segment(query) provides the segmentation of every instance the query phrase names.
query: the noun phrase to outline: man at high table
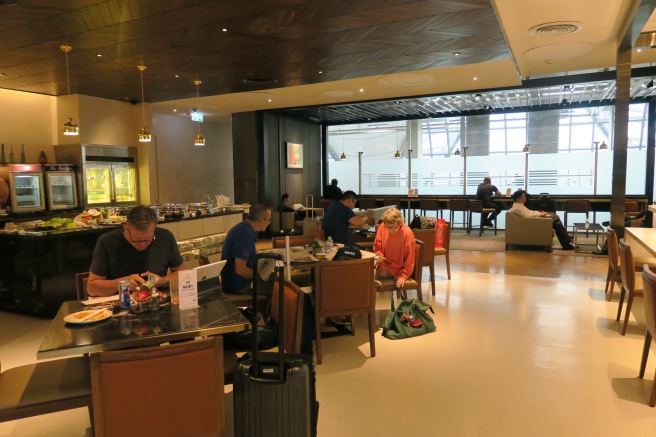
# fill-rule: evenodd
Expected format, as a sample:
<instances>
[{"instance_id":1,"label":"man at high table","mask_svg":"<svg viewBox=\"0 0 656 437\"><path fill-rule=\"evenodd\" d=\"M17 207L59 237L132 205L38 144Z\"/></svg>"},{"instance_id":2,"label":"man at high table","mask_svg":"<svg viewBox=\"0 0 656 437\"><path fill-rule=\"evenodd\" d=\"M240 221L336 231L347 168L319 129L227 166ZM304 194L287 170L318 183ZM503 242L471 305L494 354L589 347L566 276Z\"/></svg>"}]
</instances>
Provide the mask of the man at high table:
<instances>
[{"instance_id":1,"label":"man at high table","mask_svg":"<svg viewBox=\"0 0 656 437\"><path fill-rule=\"evenodd\" d=\"M183 260L181 256L174 236L169 230L156 227L157 217L152 209L142 204L131 208L127 215L126 222L122 227L103 234L99 239L95 248L90 270L87 287L87 291L90 296L108 296L117 293L119 281L129 281L130 291L152 278L154 287L161 288L170 282L171 277L177 274L176 272L183 267Z\"/></svg>"}]
</instances>

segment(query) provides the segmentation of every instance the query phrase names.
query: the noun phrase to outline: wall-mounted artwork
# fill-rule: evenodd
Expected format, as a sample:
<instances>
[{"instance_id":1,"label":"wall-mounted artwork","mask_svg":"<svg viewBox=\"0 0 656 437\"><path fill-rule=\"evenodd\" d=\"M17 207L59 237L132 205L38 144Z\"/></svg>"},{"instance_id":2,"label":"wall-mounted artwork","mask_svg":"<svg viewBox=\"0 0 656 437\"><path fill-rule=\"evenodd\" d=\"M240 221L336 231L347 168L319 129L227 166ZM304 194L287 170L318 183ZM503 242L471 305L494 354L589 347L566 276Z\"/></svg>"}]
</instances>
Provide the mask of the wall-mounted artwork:
<instances>
[{"instance_id":1,"label":"wall-mounted artwork","mask_svg":"<svg viewBox=\"0 0 656 437\"><path fill-rule=\"evenodd\" d=\"M291 143L287 142L287 168L303 168L303 144Z\"/></svg>"}]
</instances>

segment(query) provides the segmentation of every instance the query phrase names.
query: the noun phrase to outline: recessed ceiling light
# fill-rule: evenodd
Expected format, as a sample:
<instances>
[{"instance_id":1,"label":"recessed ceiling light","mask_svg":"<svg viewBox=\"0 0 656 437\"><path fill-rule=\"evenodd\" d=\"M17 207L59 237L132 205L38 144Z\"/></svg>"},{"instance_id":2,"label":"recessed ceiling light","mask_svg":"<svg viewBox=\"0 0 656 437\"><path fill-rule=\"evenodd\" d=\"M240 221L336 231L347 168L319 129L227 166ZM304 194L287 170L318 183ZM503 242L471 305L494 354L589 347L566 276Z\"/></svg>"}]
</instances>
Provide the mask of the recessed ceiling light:
<instances>
[{"instance_id":1,"label":"recessed ceiling light","mask_svg":"<svg viewBox=\"0 0 656 437\"><path fill-rule=\"evenodd\" d=\"M227 28L223 28L222 30L223 32L227 32L229 30Z\"/></svg>"},{"instance_id":2,"label":"recessed ceiling light","mask_svg":"<svg viewBox=\"0 0 656 437\"><path fill-rule=\"evenodd\" d=\"M456 52L455 51L454 56L459 56L460 54L460 52Z\"/></svg>"},{"instance_id":3,"label":"recessed ceiling light","mask_svg":"<svg viewBox=\"0 0 656 437\"><path fill-rule=\"evenodd\" d=\"M177 74L174 75L175 78L179 78L180 76Z\"/></svg>"},{"instance_id":4,"label":"recessed ceiling light","mask_svg":"<svg viewBox=\"0 0 656 437\"><path fill-rule=\"evenodd\" d=\"M364 90L363 88L359 88L361 89L359 90L361 93L365 91Z\"/></svg>"},{"instance_id":5,"label":"recessed ceiling light","mask_svg":"<svg viewBox=\"0 0 656 437\"><path fill-rule=\"evenodd\" d=\"M270 98L269 97L268 102L272 102L272 99Z\"/></svg>"},{"instance_id":6,"label":"recessed ceiling light","mask_svg":"<svg viewBox=\"0 0 656 437\"><path fill-rule=\"evenodd\" d=\"M478 80L478 77L474 76L473 79L474 81Z\"/></svg>"},{"instance_id":7,"label":"recessed ceiling light","mask_svg":"<svg viewBox=\"0 0 656 437\"><path fill-rule=\"evenodd\" d=\"M323 73L320 69L318 73L321 74Z\"/></svg>"},{"instance_id":8,"label":"recessed ceiling light","mask_svg":"<svg viewBox=\"0 0 656 437\"><path fill-rule=\"evenodd\" d=\"M100 57L104 56L103 55L99 53L95 56Z\"/></svg>"},{"instance_id":9,"label":"recessed ceiling light","mask_svg":"<svg viewBox=\"0 0 656 437\"><path fill-rule=\"evenodd\" d=\"M6 75L4 73L0 73L0 77L4 77Z\"/></svg>"},{"instance_id":10,"label":"recessed ceiling light","mask_svg":"<svg viewBox=\"0 0 656 437\"><path fill-rule=\"evenodd\" d=\"M173 112L177 112L177 109L175 108L173 108Z\"/></svg>"}]
</instances>

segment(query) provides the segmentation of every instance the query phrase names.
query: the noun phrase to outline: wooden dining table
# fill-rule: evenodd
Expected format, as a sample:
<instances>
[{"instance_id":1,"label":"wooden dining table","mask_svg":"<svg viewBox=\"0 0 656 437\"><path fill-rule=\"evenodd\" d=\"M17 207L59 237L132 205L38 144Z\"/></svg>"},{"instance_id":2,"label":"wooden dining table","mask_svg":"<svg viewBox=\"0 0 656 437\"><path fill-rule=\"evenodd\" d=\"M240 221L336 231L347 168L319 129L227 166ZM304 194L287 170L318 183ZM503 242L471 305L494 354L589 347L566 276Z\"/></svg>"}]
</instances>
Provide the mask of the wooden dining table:
<instances>
[{"instance_id":1,"label":"wooden dining table","mask_svg":"<svg viewBox=\"0 0 656 437\"><path fill-rule=\"evenodd\" d=\"M173 341L187 340L201 337L225 334L250 328L250 324L234 304L228 300L219 290L213 289L198 294L198 308L181 309L166 302L160 305L158 310L136 314L124 309L113 307L111 317L94 323L80 324L67 323L64 319L68 315L87 309L80 300L64 302L52 322L37 352L37 360L137 347L152 346Z\"/></svg>"}]
</instances>

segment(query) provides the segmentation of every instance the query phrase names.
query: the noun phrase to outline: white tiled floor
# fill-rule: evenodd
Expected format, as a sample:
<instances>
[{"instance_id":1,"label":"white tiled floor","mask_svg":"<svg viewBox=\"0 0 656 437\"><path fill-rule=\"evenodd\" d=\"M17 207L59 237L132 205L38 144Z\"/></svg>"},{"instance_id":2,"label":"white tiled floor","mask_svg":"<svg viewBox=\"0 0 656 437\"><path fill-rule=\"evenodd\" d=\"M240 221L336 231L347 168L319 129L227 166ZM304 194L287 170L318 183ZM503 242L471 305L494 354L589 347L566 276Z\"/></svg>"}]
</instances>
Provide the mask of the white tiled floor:
<instances>
[{"instance_id":1,"label":"white tiled floor","mask_svg":"<svg viewBox=\"0 0 656 437\"><path fill-rule=\"evenodd\" d=\"M656 436L656 410L646 405L653 381L656 358L652 352L644 381L637 378L645 330L632 318L626 337L620 336L615 319L618 292L613 302L604 301L603 291L606 269L605 258L561 256L537 253L492 253L452 251L452 281L445 280L442 259L437 259L437 296L428 298L436 312L437 332L418 338L392 341L376 336L377 357L370 359L365 318L359 319L357 335L324 340L324 364L317 366L317 392L320 403L319 436L390 436L409 435L452 436ZM4 369L32 360L49 321L0 312L0 355ZM89 435L87 410L79 409L0 425L0 436L73 437ZM379 294L377 317L379 326L388 312L389 294ZM639 298L635 313L641 321L642 304Z\"/></svg>"}]
</instances>

